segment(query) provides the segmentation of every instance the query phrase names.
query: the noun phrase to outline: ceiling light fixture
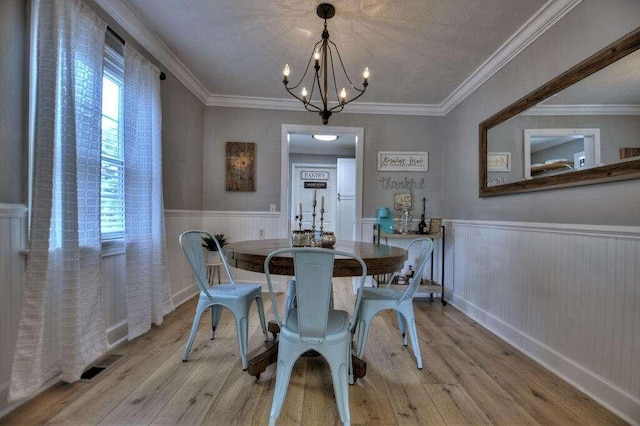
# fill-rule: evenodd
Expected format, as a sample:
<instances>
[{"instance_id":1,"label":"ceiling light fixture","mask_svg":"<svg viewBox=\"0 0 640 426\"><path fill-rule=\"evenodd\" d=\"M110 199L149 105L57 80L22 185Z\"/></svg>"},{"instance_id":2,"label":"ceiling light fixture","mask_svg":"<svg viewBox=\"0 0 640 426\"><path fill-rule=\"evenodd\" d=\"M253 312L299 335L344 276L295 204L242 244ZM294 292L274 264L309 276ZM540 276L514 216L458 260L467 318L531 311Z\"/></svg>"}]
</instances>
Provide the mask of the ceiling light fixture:
<instances>
[{"instance_id":1,"label":"ceiling light fixture","mask_svg":"<svg viewBox=\"0 0 640 426\"><path fill-rule=\"evenodd\" d=\"M339 138L337 135L319 134L314 134L312 137L317 140L324 141L334 141L338 139Z\"/></svg>"},{"instance_id":2,"label":"ceiling light fixture","mask_svg":"<svg viewBox=\"0 0 640 426\"><path fill-rule=\"evenodd\" d=\"M322 39L314 45L314 49L303 75L299 82L292 87L288 87L290 70L289 65L285 65L283 73L283 82L287 91L294 97L302 102L306 110L313 112L318 112L322 119L323 124L328 124L329 117L334 113L341 112L347 104L357 99L364 94L368 85L369 70L366 66L363 75L363 89L356 87L348 76L336 44L329 40L329 33L327 29L327 20L335 16L335 9L333 5L326 3L317 5L317 15L324 20L324 29L322 33ZM348 83L358 94L347 102L347 93L344 86L338 95L334 62L334 52L337 57L336 65L341 68ZM300 96L296 95L292 90L296 90L304 81L309 71L312 59L314 63L315 72L311 73L312 77L309 86L311 91L307 92L307 86L303 85ZM329 109L329 77L332 77L336 100L336 105ZM314 98L315 93L320 100Z\"/></svg>"}]
</instances>

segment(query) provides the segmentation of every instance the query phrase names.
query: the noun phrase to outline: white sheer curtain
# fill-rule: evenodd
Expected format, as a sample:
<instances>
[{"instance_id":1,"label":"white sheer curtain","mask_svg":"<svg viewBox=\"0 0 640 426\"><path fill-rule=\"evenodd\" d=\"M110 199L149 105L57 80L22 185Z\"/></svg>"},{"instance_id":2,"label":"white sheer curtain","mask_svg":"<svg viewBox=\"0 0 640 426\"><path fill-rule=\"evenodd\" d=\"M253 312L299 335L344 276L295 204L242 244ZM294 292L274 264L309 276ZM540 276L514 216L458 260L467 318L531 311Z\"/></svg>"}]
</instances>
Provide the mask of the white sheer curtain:
<instances>
[{"instance_id":1,"label":"white sheer curtain","mask_svg":"<svg viewBox=\"0 0 640 426\"><path fill-rule=\"evenodd\" d=\"M168 280L162 186L161 117L159 70L128 44L124 46L124 99L125 179L125 225L126 247L128 338L132 339L148 331L152 323L161 324L164 315L174 309L170 285Z\"/></svg>"},{"instance_id":2,"label":"white sheer curtain","mask_svg":"<svg viewBox=\"0 0 640 426\"><path fill-rule=\"evenodd\" d=\"M22 310L13 365L9 399L13 401L34 394L47 381L59 375L67 382L78 380L85 367L107 351L107 343L103 315L100 226L100 169L102 70L106 24L79 0L49 0L34 3L38 10L36 119L32 224Z\"/></svg>"}]
</instances>

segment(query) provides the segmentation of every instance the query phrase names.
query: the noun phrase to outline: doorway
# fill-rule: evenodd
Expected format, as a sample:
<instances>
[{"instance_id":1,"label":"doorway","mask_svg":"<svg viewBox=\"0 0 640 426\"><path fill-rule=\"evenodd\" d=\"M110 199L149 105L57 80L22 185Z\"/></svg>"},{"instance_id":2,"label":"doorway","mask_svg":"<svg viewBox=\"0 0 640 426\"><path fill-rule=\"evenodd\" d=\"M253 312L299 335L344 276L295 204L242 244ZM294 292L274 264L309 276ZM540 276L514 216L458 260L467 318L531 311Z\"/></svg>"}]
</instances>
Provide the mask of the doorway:
<instances>
[{"instance_id":1,"label":"doorway","mask_svg":"<svg viewBox=\"0 0 640 426\"><path fill-rule=\"evenodd\" d=\"M281 217L283 221L282 228L287 230L289 236L291 230L299 227L295 218L299 213L301 201L303 205L303 228L311 225L312 202L314 193L317 201L316 214L316 229L319 230L319 221L321 197L325 196L325 231L335 230L337 239L360 240L361 236L362 201L363 145L364 128L326 126L306 126L282 124L281 190L281 202L282 210ZM312 139L313 134L331 134L339 136L337 141L323 141ZM338 162L340 158L342 172L339 171ZM305 170L313 173L307 173L303 176Z\"/></svg>"}]
</instances>

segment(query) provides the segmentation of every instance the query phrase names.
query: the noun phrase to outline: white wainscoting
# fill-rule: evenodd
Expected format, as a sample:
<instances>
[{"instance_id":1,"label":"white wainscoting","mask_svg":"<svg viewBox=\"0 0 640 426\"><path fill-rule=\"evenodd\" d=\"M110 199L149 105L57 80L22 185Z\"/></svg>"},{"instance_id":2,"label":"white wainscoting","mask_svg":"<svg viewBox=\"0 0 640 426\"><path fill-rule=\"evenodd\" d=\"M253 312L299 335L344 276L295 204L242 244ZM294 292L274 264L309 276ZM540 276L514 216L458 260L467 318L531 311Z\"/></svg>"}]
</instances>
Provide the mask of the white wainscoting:
<instances>
[{"instance_id":1,"label":"white wainscoting","mask_svg":"<svg viewBox=\"0 0 640 426\"><path fill-rule=\"evenodd\" d=\"M453 304L481 324L526 353L632 423L640 423L640 227L576 225L448 220L447 245L451 244L453 255Z\"/></svg>"},{"instance_id":2,"label":"white wainscoting","mask_svg":"<svg viewBox=\"0 0 640 426\"><path fill-rule=\"evenodd\" d=\"M114 346L126 340L128 331L127 324L126 285L125 255L123 253L103 257L103 304L104 308L105 322L108 340L110 346Z\"/></svg>"},{"instance_id":3,"label":"white wainscoting","mask_svg":"<svg viewBox=\"0 0 640 426\"><path fill-rule=\"evenodd\" d=\"M26 231L27 211L26 206L18 204L0 204L0 416L9 406L7 400L11 371L13 352L15 347L20 316L23 287L22 283L25 270Z\"/></svg>"},{"instance_id":4,"label":"white wainscoting","mask_svg":"<svg viewBox=\"0 0 640 426\"><path fill-rule=\"evenodd\" d=\"M287 238L287 230L282 228L280 213L264 212L209 211L165 210L165 219L167 234L167 245L169 269L175 304L180 304L197 293L190 267L184 258L178 243L178 238L181 233L190 229L202 229L216 234L223 233L229 242L257 239L260 228L264 230L265 239L278 238ZM236 281L256 283L263 286L263 291L268 291L264 274L253 273L233 268L232 273ZM284 291L285 278L281 278L274 281L274 287L276 291ZM224 269L222 272L224 280Z\"/></svg>"}]
</instances>

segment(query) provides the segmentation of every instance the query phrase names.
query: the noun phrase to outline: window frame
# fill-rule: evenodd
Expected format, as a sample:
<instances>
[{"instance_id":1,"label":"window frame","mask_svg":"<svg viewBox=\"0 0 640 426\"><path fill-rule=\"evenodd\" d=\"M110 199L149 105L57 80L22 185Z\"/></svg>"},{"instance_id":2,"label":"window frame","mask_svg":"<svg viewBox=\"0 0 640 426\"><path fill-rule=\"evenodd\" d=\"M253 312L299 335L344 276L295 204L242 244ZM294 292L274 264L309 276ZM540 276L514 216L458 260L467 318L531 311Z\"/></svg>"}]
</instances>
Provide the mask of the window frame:
<instances>
[{"instance_id":1,"label":"window frame","mask_svg":"<svg viewBox=\"0 0 640 426\"><path fill-rule=\"evenodd\" d=\"M121 87L118 115L119 137L119 144L124 150L123 133L124 111L124 56L108 45L105 45L103 79L108 78ZM102 225L100 226L103 256L107 256L124 253L125 243L125 227L124 208L123 206L122 219L122 231L102 233ZM124 175L125 167L124 155L120 160L105 155L101 148L101 164L105 160L119 167ZM124 202L124 176L120 183L122 186L123 204ZM102 191L101 191L100 214L102 220ZM102 184L102 166L101 168L101 186ZM103 113L102 117L106 117Z\"/></svg>"}]
</instances>

